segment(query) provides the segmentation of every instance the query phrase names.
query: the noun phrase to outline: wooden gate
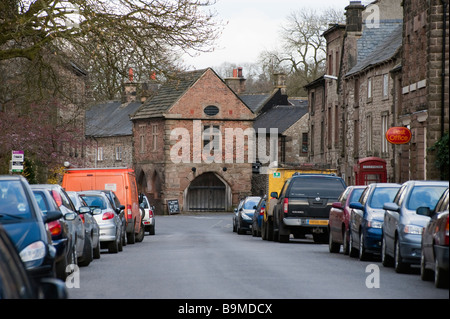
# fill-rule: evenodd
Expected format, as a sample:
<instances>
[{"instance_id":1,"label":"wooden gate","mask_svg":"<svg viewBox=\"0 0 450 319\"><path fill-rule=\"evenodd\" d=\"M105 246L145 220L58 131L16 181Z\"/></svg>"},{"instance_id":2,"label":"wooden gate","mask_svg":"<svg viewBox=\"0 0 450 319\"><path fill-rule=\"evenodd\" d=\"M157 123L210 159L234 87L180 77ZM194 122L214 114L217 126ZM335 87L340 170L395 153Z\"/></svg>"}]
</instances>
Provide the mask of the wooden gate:
<instances>
[{"instance_id":1,"label":"wooden gate","mask_svg":"<svg viewBox=\"0 0 450 319\"><path fill-rule=\"evenodd\" d=\"M226 201L226 185L213 173L206 173L201 175L192 181L188 189L187 198L186 196L187 206L189 211L225 211Z\"/></svg>"}]
</instances>

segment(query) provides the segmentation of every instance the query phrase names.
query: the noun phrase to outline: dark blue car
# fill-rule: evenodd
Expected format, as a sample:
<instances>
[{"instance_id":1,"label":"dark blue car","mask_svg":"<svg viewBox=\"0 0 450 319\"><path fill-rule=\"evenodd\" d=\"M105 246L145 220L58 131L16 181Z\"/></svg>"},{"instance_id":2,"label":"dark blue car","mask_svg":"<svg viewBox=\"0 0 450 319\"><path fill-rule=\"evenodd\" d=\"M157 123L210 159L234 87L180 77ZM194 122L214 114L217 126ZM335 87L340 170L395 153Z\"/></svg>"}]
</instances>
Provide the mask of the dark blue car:
<instances>
[{"instance_id":1,"label":"dark blue car","mask_svg":"<svg viewBox=\"0 0 450 319\"><path fill-rule=\"evenodd\" d=\"M401 185L393 183L374 183L367 187L362 194L358 202L351 202L349 206L351 209L351 213L349 226L350 232L350 239L349 248L351 257L359 256L359 260L367 260L373 253L380 254L381 250L382 232L382 228L384 217L384 212L383 207L384 203L392 202Z\"/></svg>"},{"instance_id":2,"label":"dark blue car","mask_svg":"<svg viewBox=\"0 0 450 319\"><path fill-rule=\"evenodd\" d=\"M0 176L0 223L6 231L14 244L27 270L33 279L39 279L47 277L55 277L55 263L56 249L53 247L50 235L44 224L63 217L60 212L50 211L44 217L37 204L32 191L26 179L21 176Z\"/></svg>"}]
</instances>

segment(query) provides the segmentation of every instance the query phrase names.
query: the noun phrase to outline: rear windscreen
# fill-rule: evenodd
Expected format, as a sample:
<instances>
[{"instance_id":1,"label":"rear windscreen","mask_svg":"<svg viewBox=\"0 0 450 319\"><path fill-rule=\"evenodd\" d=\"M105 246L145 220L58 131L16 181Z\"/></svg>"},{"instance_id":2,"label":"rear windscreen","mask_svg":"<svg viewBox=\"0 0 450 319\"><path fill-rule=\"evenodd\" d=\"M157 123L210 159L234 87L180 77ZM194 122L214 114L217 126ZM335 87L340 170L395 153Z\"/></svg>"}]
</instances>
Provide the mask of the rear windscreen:
<instances>
[{"instance_id":1,"label":"rear windscreen","mask_svg":"<svg viewBox=\"0 0 450 319\"><path fill-rule=\"evenodd\" d=\"M291 183L290 196L305 197L313 197L320 196L318 197L336 198L340 196L345 189L343 184L340 179L334 178L303 177L293 179Z\"/></svg>"}]
</instances>

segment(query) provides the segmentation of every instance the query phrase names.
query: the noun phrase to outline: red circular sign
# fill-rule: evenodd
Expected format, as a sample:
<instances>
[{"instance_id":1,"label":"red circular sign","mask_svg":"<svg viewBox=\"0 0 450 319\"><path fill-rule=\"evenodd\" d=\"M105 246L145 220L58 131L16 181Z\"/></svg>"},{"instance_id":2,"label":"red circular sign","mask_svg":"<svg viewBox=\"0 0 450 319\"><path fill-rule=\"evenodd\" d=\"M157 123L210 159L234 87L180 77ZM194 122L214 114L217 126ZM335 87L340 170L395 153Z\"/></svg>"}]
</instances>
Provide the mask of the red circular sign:
<instances>
[{"instance_id":1,"label":"red circular sign","mask_svg":"<svg viewBox=\"0 0 450 319\"><path fill-rule=\"evenodd\" d=\"M412 136L411 132L408 128L404 127L392 127L387 131L385 135L388 142L392 144L405 144L410 142Z\"/></svg>"}]
</instances>

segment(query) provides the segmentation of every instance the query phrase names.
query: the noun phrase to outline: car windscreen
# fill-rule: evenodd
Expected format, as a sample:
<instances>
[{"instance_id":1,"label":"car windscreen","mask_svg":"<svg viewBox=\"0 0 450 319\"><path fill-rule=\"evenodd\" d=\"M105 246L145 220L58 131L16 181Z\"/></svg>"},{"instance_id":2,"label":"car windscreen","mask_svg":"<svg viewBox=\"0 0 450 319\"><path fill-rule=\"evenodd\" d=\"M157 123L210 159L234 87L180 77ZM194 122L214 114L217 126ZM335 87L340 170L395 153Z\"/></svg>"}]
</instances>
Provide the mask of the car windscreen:
<instances>
[{"instance_id":1,"label":"car windscreen","mask_svg":"<svg viewBox=\"0 0 450 319\"><path fill-rule=\"evenodd\" d=\"M325 198L338 198L345 189L343 184L339 178L308 177L294 178L291 183L290 196L295 197L317 197L317 196Z\"/></svg>"},{"instance_id":2,"label":"car windscreen","mask_svg":"<svg viewBox=\"0 0 450 319\"><path fill-rule=\"evenodd\" d=\"M43 192L33 190L33 193L39 207L41 211L45 214L49 209L47 201Z\"/></svg>"},{"instance_id":3,"label":"car windscreen","mask_svg":"<svg viewBox=\"0 0 450 319\"><path fill-rule=\"evenodd\" d=\"M251 198L247 200L244 204L243 208L246 209L253 209L253 207L257 205L259 203L260 199L260 198Z\"/></svg>"},{"instance_id":4,"label":"car windscreen","mask_svg":"<svg viewBox=\"0 0 450 319\"><path fill-rule=\"evenodd\" d=\"M394 187L392 188L377 188L375 189L370 201L369 206L373 208L380 209L384 208L383 207L384 203L393 202L393 200L398 191L399 187Z\"/></svg>"},{"instance_id":5,"label":"car windscreen","mask_svg":"<svg viewBox=\"0 0 450 319\"><path fill-rule=\"evenodd\" d=\"M107 208L105 200L101 196L89 195L82 195L81 197L83 198L88 205L89 207L94 208L106 209Z\"/></svg>"},{"instance_id":6,"label":"car windscreen","mask_svg":"<svg viewBox=\"0 0 450 319\"><path fill-rule=\"evenodd\" d=\"M350 196L349 203L354 202L360 201L359 200L364 190L364 188L357 188L353 190Z\"/></svg>"},{"instance_id":7,"label":"car windscreen","mask_svg":"<svg viewBox=\"0 0 450 319\"><path fill-rule=\"evenodd\" d=\"M30 204L22 186L21 182L16 180L2 180L0 183L0 221L9 220L13 220L28 219L32 217L31 212Z\"/></svg>"},{"instance_id":8,"label":"car windscreen","mask_svg":"<svg viewBox=\"0 0 450 319\"><path fill-rule=\"evenodd\" d=\"M415 186L411 192L409 199L406 206L409 210L415 211L418 207L428 207L433 211L435 207L442 194L443 194L447 187L448 186Z\"/></svg>"}]
</instances>

